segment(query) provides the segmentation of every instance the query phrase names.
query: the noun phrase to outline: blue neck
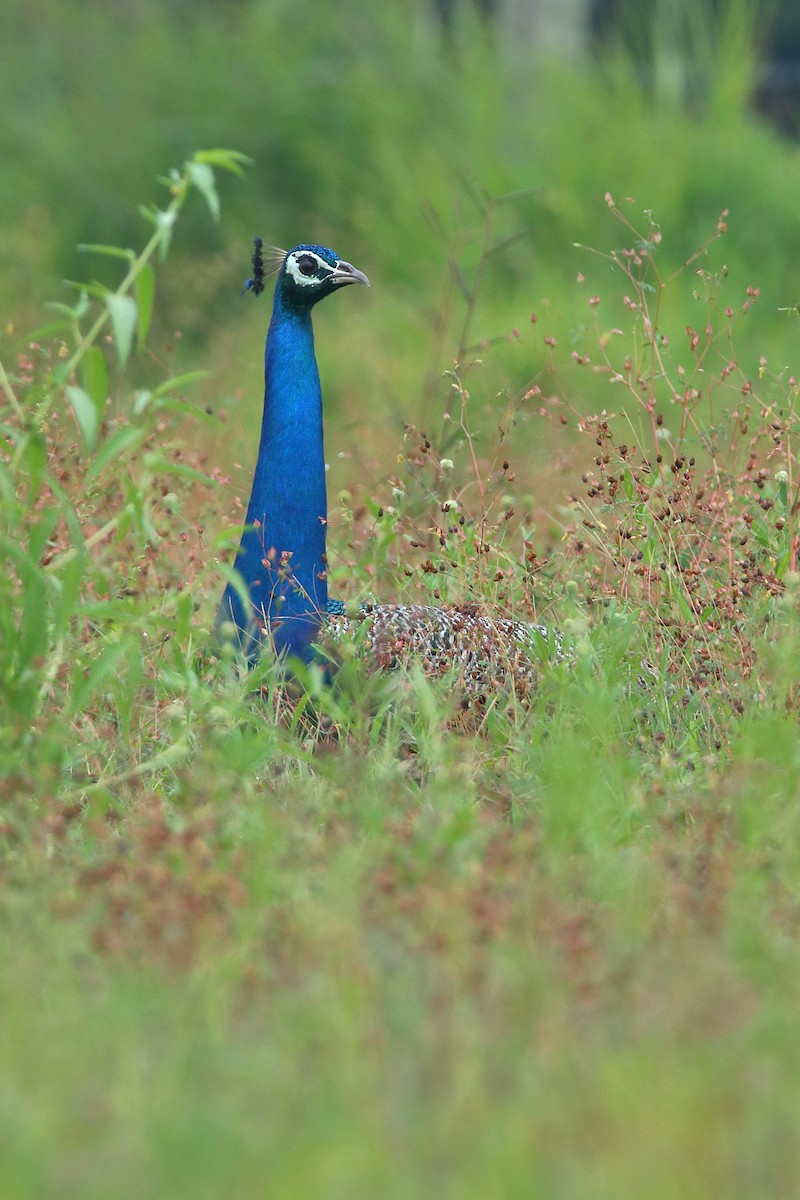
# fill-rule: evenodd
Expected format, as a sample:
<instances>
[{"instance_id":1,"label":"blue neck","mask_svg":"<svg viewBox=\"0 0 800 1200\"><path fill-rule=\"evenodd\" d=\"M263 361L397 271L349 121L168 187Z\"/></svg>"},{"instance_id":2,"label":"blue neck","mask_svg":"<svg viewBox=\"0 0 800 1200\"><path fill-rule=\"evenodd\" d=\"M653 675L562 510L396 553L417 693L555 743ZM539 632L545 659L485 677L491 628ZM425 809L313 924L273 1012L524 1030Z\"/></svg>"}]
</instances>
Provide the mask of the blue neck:
<instances>
[{"instance_id":1,"label":"blue neck","mask_svg":"<svg viewBox=\"0 0 800 1200\"><path fill-rule=\"evenodd\" d=\"M259 452L243 536L235 564L246 586L250 602L246 607L230 583L223 597L217 621L233 621L238 629L240 644L250 658L256 658L262 641L271 640L280 656L295 656L308 663L313 656L312 647L327 604L326 550L326 523L327 517L321 391L315 355L310 310L299 312L286 305L278 287L266 344L264 408Z\"/></svg>"}]
</instances>

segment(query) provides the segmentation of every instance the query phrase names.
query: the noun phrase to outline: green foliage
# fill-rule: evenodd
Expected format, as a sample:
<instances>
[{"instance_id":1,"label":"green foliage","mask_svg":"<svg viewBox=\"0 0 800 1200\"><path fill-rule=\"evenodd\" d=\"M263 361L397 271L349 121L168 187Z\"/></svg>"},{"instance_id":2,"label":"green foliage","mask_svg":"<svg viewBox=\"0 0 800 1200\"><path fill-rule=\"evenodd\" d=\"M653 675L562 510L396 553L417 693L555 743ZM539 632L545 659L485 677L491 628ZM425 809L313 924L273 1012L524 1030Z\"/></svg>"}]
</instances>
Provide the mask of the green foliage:
<instances>
[{"instance_id":1,"label":"green foliage","mask_svg":"<svg viewBox=\"0 0 800 1200\"><path fill-rule=\"evenodd\" d=\"M548 69L521 75L465 26L447 58L424 22L412 33L388 6L307 13L295 5L125 10L64 5L32 44L25 80L9 56L20 99L1 137L27 147L28 176L12 153L0 184L20 224L3 266L9 318L0 358L0 1194L11 1197L312 1196L783 1196L796 1187L798 939L798 582L793 153L739 110L744 97L725 84L737 120L723 121L710 65L705 103L647 98L618 62L553 85ZM322 236L377 277L369 308L321 313L318 341L330 418L332 576L342 596L471 603L557 624L570 640L569 664L537 663L537 690L464 697L456 676L427 680L417 666L372 676L347 645L332 690L315 671L288 690L266 660L250 675L212 647L209 631L251 471L265 311L247 297L222 320L215 291L241 289L257 188L265 237ZM167 199L132 216L130 175L157 172L171 139L182 158L197 126L261 160L232 199L216 187L245 157L225 150L196 154L165 179ZM120 67L103 80L86 68L88 49ZM24 259L46 312L16 283ZM69 260L69 303L51 277ZM220 471L224 446L242 476ZM30 162L47 164L35 196ZM11 35L32 18L12 8Z\"/></svg>"},{"instance_id":2,"label":"green foliage","mask_svg":"<svg viewBox=\"0 0 800 1200\"><path fill-rule=\"evenodd\" d=\"M681 1154L706 1193L734 1189L747 1162L753 1195L775 1196L798 1167L794 1150L773 1142L773 1128L797 1110L796 1072L785 1031L796 1001L797 946L791 934L799 857L789 801L796 792L796 381L782 373L746 381L734 363L733 334L759 298L752 289L734 312L721 274L699 273L706 333L688 327L674 348L663 321L686 298L685 275L663 277L659 227L635 228L618 208L626 248L593 259L619 276L625 329L587 323L578 353L531 329L542 380L511 398L491 435L467 384L482 376L465 332L436 428L409 429L383 504L354 484L333 529L351 599L372 588L427 600L457 599L534 615L543 595L573 647L569 664L541 663L538 689L522 699L509 689L465 702L456 678L426 679L417 666L372 677L346 646L333 690L315 672L287 691L267 660L248 676L232 658L211 659L208 628L221 581L215 560L221 493L201 454L186 450L209 417L182 397L199 372L150 374L146 336L156 277L152 263L172 223L157 219L145 248L120 256L128 272L117 288L80 287L78 301L2 370L2 726L1 914L4 1195L104 1196L253 1194L268 1180L271 1194L423 1195L441 1177L456 1195L549 1193L686 1193L667 1166ZM517 428L531 406L584 456L583 492L564 502L562 540L541 557L511 457ZM615 407L587 415L578 380L589 370ZM491 221L483 256L465 293L466 331L492 254ZM196 183L190 166L169 178L175 217ZM121 324L109 299L132 306ZM387 1156L409 1165L387 1176ZM693 1140L697 1121L715 1140Z\"/></svg>"},{"instance_id":3,"label":"green foliage","mask_svg":"<svg viewBox=\"0 0 800 1200\"><path fill-rule=\"evenodd\" d=\"M358 3L315 10L312 22L304 4L246 2L233 7L166 5L150 0L134 7L54 4L40 21L22 0L11 0L7 68L0 82L9 118L0 134L0 195L8 232L0 248L0 312L19 298L50 299L57 279L80 272L74 249L101 228L115 245L130 245L138 232L126 197L165 162L182 158L200 136L243 148L255 162L246 186L227 195L224 229L187 214L191 236L179 247L160 297L165 325L204 339L220 325L219 301L238 293L254 233L280 245L313 236L367 266L378 283L391 280L391 304L372 299L381 318L378 344L396 346L391 372L361 352L369 390L415 402L425 367L445 368L452 341L447 328L438 347L425 339L430 299L440 288L451 258L469 269L480 256L471 192L517 196L503 214L503 234L525 233L499 257L489 277L492 336L506 333L547 297L555 319L569 319L568 285L581 265L570 243L605 244L610 231L597 208L606 189L657 206L657 219L672 232L665 254L674 270L703 238L709 216L730 206L739 236L731 271L789 305L796 298L793 264L800 256L794 201L800 168L794 151L756 121L746 108L755 61L753 29L765 28L763 5L728 2L723 26L716 26L711 5L681 4L680 48L694 55L700 87L643 91L631 63L616 56L589 68L539 60L522 45L494 44L464 15L449 52L422 5L413 17L404 7ZM346 336L350 320L333 314L343 380L353 355ZM788 359L791 330L771 321L769 335L779 358ZM742 351L770 352L762 328L743 334ZM654 26L663 40L676 6L670 2ZM194 165L196 187L213 162ZM99 75L86 61L115 64ZM770 213L767 254L762 215ZM184 281L192 276L191 306ZM677 58L666 46L663 61Z\"/></svg>"},{"instance_id":4,"label":"green foliage","mask_svg":"<svg viewBox=\"0 0 800 1200\"><path fill-rule=\"evenodd\" d=\"M198 375L170 375L151 390L138 389L115 409L109 393L122 385L122 371L131 356L134 331L138 326L142 353L152 308L155 278L148 261L160 251L194 184L197 164L238 171L242 155L219 151L197 156L169 178L170 204L154 218L154 233L140 252L115 253L111 247L91 247L126 261L128 270L114 291L100 285L81 285L75 306L56 305L60 320L19 351L14 372L2 368L2 426L8 449L3 466L2 546L7 566L0 583L3 636L0 657L5 755L2 770L10 775L22 769L20 748L29 770L39 755L72 775L108 734L98 731L98 721L118 720L107 688L129 677L133 692L124 699L128 726L141 671L139 641L155 636L159 619L143 608L137 611L124 597L140 595L139 578L163 539L158 524L166 514L173 521L180 511L179 497L166 486L178 478L210 483L205 474L183 460L183 452L165 434L176 413L183 424L188 409L179 392ZM160 597L164 638L179 634L186 625L186 601L167 582ZM75 745L73 722L89 734L88 741ZM214 183L204 175L203 194L207 201Z\"/></svg>"}]
</instances>

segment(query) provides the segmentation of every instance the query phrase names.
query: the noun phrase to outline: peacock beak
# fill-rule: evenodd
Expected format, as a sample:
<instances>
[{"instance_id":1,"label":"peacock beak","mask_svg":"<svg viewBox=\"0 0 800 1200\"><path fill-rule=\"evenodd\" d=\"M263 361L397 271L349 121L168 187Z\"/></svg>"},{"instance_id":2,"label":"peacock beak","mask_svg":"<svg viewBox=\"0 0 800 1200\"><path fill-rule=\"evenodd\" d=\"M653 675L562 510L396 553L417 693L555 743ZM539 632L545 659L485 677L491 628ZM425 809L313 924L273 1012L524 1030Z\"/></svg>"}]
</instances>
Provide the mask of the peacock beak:
<instances>
[{"instance_id":1,"label":"peacock beak","mask_svg":"<svg viewBox=\"0 0 800 1200\"><path fill-rule=\"evenodd\" d=\"M347 262L342 260L337 260L333 274L328 278L333 282L338 284L359 283L370 286L368 277L362 272Z\"/></svg>"}]
</instances>

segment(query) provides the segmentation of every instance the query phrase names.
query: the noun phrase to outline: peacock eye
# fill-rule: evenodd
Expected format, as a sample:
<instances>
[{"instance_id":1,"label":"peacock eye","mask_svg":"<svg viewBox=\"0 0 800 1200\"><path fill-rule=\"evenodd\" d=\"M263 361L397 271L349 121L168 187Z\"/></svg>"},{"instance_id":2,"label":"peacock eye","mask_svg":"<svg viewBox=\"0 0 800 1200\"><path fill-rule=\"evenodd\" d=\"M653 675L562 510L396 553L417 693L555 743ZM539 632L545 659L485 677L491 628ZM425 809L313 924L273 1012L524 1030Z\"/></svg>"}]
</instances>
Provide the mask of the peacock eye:
<instances>
[{"instance_id":1,"label":"peacock eye","mask_svg":"<svg viewBox=\"0 0 800 1200\"><path fill-rule=\"evenodd\" d=\"M317 260L312 256L307 254L300 256L297 260L297 265L302 275L309 277L313 276L317 270Z\"/></svg>"}]
</instances>

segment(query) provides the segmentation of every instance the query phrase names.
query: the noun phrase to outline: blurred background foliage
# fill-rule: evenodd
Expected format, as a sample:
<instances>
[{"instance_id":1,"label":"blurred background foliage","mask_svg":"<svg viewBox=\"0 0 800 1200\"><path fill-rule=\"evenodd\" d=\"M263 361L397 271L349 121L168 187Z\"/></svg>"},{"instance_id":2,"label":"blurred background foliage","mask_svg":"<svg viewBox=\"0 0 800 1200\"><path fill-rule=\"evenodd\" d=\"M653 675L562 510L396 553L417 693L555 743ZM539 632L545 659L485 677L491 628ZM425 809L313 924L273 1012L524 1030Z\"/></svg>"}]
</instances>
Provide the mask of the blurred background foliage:
<instances>
[{"instance_id":1,"label":"blurred background foliage","mask_svg":"<svg viewBox=\"0 0 800 1200\"><path fill-rule=\"evenodd\" d=\"M7 0L4 10L0 195L0 313L19 330L41 324L43 302L59 297L62 280L88 277L82 241L135 245L142 239L134 202L152 195L152 178L199 146L234 146L254 159L245 182L225 181L223 222L211 228L199 204L190 212L159 284L157 315L166 338L179 328L196 364L213 368L206 398L218 401L244 386L246 424L259 410L258 335L267 307L237 302L255 233L280 245L318 239L368 271L375 288L365 303L331 306L321 346L330 410L416 420L457 348L463 313L451 264L456 261L469 282L482 251L480 197L520 193L496 211L491 240L521 235L485 269L472 334L476 340L505 336L545 305L555 334L576 340L574 276L595 267L575 241L611 250L620 238L602 196L630 197L633 223L648 209L665 231L661 271L676 267L708 237L721 210L730 208L730 236L714 255L714 269L727 265L737 297L747 285L760 286L765 299L739 349L788 357L796 326L775 311L798 300L798 147L764 122L751 105L776 19L776 6L732 0L724 4L661 3L646 14L639 5L604 5L594 11L595 38L577 24L565 40L563 21L578 21L577 5L533 21L536 5L497 6L445 5L446 21L426 3L317 5L288 0L241 0L224 4ZM513 390L530 379L531 354L500 345L496 378ZM103 282L113 279L113 263L91 263Z\"/></svg>"}]
</instances>

